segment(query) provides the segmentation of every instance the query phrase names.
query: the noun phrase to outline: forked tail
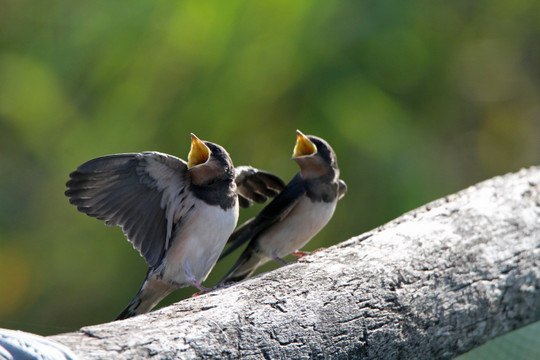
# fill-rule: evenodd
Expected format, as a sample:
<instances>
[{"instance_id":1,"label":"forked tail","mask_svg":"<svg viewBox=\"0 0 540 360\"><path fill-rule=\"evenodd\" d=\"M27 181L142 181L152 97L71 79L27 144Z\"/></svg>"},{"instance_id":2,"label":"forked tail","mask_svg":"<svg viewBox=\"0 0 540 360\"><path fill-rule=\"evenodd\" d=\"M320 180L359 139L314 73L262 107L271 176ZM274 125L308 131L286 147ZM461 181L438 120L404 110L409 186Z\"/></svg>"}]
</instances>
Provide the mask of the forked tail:
<instances>
[{"instance_id":1,"label":"forked tail","mask_svg":"<svg viewBox=\"0 0 540 360\"><path fill-rule=\"evenodd\" d=\"M116 319L117 320L127 319L131 317L149 312L154 307L166 296L176 288L162 281L149 269L145 279L139 291L127 306Z\"/></svg>"}]
</instances>

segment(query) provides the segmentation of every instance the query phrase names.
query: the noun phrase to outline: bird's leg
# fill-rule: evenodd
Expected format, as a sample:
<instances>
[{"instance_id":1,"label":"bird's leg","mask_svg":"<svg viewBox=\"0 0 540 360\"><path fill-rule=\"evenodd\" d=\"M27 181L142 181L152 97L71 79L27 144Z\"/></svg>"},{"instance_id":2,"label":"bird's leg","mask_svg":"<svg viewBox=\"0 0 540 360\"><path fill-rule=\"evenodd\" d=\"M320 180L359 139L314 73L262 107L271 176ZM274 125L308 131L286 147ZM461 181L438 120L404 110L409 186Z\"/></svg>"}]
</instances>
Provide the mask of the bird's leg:
<instances>
[{"instance_id":1,"label":"bird's leg","mask_svg":"<svg viewBox=\"0 0 540 360\"><path fill-rule=\"evenodd\" d=\"M197 281L191 270L191 267L187 263L185 268L186 274L190 283L195 287L201 291L198 292L191 296L194 297L207 293L211 291L211 289L204 287L201 283Z\"/></svg>"},{"instance_id":2,"label":"bird's leg","mask_svg":"<svg viewBox=\"0 0 540 360\"><path fill-rule=\"evenodd\" d=\"M274 260L278 262L283 265L287 265L290 263L288 263L284 260L281 258L274 252L272 257L273 259Z\"/></svg>"},{"instance_id":3,"label":"bird's leg","mask_svg":"<svg viewBox=\"0 0 540 360\"><path fill-rule=\"evenodd\" d=\"M194 280L193 281L192 279L191 284L197 288L201 291L208 291L212 289L210 289L205 287L201 284L198 282Z\"/></svg>"}]
</instances>

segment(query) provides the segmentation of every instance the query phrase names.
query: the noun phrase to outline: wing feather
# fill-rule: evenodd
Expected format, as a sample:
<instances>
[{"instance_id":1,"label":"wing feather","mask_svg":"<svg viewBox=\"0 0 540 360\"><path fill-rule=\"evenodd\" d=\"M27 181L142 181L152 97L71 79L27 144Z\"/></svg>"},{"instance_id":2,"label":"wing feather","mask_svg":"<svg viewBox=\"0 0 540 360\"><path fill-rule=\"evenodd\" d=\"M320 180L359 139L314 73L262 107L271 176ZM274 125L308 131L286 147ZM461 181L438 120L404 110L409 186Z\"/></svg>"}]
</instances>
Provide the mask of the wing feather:
<instances>
[{"instance_id":1,"label":"wing feather","mask_svg":"<svg viewBox=\"0 0 540 360\"><path fill-rule=\"evenodd\" d=\"M248 166L240 166L235 168L235 180L237 187L239 202L240 207L250 207L254 202L263 203L271 197L274 197L285 188L285 183L277 176L267 172Z\"/></svg>"},{"instance_id":2,"label":"wing feather","mask_svg":"<svg viewBox=\"0 0 540 360\"><path fill-rule=\"evenodd\" d=\"M345 195L347 191L347 187L346 183L342 180L339 180L338 183L338 200L339 200Z\"/></svg>"},{"instance_id":3,"label":"wing feather","mask_svg":"<svg viewBox=\"0 0 540 360\"><path fill-rule=\"evenodd\" d=\"M70 175L71 179L67 183L66 194L73 205L77 206L78 210L88 215L104 221L109 226L117 225L122 227L123 232L151 267L156 266L161 260L168 244L175 215L180 210L172 207L179 206L179 199L174 197L179 195L187 185L187 165L182 159L156 152L109 155L91 160L83 164Z\"/></svg>"}]
</instances>

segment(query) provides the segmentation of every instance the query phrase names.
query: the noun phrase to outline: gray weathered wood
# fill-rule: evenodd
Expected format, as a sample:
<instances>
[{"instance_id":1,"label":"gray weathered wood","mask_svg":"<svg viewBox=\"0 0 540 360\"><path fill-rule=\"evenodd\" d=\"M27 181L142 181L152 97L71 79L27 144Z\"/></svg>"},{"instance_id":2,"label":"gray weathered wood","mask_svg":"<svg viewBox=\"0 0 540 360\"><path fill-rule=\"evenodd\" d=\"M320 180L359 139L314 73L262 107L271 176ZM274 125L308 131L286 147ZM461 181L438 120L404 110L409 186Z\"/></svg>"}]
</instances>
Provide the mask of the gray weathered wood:
<instances>
[{"instance_id":1,"label":"gray weathered wood","mask_svg":"<svg viewBox=\"0 0 540 360\"><path fill-rule=\"evenodd\" d=\"M123 321L87 327L77 332L52 336L84 358L151 359L182 358L229 358L314 359L335 358L389 359L450 359L495 337L540 319L540 168L531 168L517 173L494 178L410 212L379 228L289 265L220 291L184 301L152 313Z\"/></svg>"}]
</instances>

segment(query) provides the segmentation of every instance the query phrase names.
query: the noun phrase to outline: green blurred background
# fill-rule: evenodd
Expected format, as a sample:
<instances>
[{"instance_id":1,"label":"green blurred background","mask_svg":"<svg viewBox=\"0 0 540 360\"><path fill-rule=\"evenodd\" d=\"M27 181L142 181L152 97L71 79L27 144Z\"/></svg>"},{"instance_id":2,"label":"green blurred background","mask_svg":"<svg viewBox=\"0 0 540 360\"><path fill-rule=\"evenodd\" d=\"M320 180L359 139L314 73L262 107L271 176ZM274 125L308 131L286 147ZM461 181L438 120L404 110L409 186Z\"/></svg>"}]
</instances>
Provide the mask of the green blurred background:
<instances>
[{"instance_id":1,"label":"green blurred background","mask_svg":"<svg viewBox=\"0 0 540 360\"><path fill-rule=\"evenodd\" d=\"M156 150L187 158L190 132L226 147L236 164L249 164L272 171L288 181L298 170L291 158L296 129L324 137L337 151L342 177L350 187L330 223L305 249L329 246L376 227L415 207L490 177L540 163L540 1L531 0L444 1L440 0L338 1L132 1L0 0L0 326L49 335L112 320L136 293L147 266L117 228L110 228L78 212L63 195L68 174L85 161L104 154ZM539 323L495 341L464 357L493 358L494 353L507 358L540 358ZM232 264L234 257L216 266L205 285L213 285ZM190 288L171 295L162 305L190 296L195 290ZM241 213L241 222L261 210L260 206Z\"/></svg>"}]
</instances>

